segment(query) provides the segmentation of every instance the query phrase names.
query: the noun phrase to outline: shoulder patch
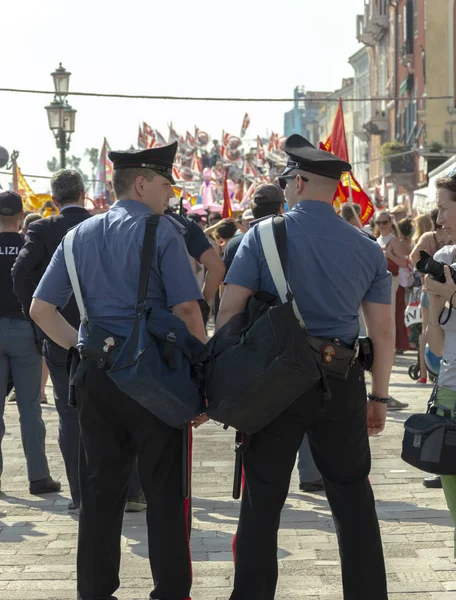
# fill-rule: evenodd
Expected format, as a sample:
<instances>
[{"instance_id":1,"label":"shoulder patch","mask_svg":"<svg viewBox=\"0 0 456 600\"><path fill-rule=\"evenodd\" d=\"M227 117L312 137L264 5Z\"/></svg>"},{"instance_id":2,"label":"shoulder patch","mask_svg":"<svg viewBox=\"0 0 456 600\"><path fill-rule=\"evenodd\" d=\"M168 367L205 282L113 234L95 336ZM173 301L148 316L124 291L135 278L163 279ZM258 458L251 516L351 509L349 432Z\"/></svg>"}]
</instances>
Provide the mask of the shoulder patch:
<instances>
[{"instance_id":1,"label":"shoulder patch","mask_svg":"<svg viewBox=\"0 0 456 600\"><path fill-rule=\"evenodd\" d=\"M170 215L164 215L162 216L172 223L179 232L183 235L187 232L186 228L180 223Z\"/></svg>"}]
</instances>

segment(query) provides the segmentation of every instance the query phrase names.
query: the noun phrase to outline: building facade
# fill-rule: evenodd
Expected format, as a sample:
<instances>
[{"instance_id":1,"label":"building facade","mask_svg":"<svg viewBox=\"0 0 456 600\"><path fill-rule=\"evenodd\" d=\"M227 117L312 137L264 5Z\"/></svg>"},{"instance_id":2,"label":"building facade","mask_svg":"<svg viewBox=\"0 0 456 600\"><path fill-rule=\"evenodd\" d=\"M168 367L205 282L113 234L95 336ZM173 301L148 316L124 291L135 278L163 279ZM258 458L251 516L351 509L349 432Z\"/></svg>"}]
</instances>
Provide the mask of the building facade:
<instances>
[{"instance_id":1,"label":"building facade","mask_svg":"<svg viewBox=\"0 0 456 600\"><path fill-rule=\"evenodd\" d=\"M358 180L365 190L369 189L369 143L370 137L363 124L370 121L372 108L371 103L368 99L370 96L370 50L364 46L361 50L349 58L349 62L352 66L354 70L354 96L355 102L353 108L353 134L354 132L352 166Z\"/></svg>"},{"instance_id":2,"label":"building facade","mask_svg":"<svg viewBox=\"0 0 456 600\"><path fill-rule=\"evenodd\" d=\"M287 136L297 133L303 136L315 145L319 144L319 133L318 120L321 108L324 104L324 100L331 94L328 92L306 92L304 86L297 86L294 91L294 104L293 109L284 115L284 135Z\"/></svg>"}]
</instances>

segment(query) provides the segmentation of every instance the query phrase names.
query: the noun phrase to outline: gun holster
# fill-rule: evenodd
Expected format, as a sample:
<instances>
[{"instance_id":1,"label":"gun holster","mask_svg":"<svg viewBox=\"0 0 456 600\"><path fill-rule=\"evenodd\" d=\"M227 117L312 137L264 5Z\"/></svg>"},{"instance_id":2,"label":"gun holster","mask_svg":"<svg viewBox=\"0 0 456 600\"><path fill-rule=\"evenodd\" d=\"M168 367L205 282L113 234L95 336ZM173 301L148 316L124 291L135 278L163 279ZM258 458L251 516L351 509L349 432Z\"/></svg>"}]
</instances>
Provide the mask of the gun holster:
<instances>
[{"instance_id":1,"label":"gun holster","mask_svg":"<svg viewBox=\"0 0 456 600\"><path fill-rule=\"evenodd\" d=\"M90 332L87 341L80 351L82 357L96 361L98 368L111 368L125 340L125 339L115 335L95 325L90 327Z\"/></svg>"},{"instance_id":2,"label":"gun holster","mask_svg":"<svg viewBox=\"0 0 456 600\"><path fill-rule=\"evenodd\" d=\"M76 348L72 347L68 352L67 361L67 369L69 377L69 397L68 403L70 407L75 408L77 407L76 398L77 389L83 386L85 375L85 369L83 367L81 358L79 352Z\"/></svg>"},{"instance_id":3,"label":"gun holster","mask_svg":"<svg viewBox=\"0 0 456 600\"><path fill-rule=\"evenodd\" d=\"M374 360L374 346L371 338L367 337L360 337L358 341L359 343L359 350L358 359L362 367L366 371L370 371L372 368Z\"/></svg>"}]
</instances>

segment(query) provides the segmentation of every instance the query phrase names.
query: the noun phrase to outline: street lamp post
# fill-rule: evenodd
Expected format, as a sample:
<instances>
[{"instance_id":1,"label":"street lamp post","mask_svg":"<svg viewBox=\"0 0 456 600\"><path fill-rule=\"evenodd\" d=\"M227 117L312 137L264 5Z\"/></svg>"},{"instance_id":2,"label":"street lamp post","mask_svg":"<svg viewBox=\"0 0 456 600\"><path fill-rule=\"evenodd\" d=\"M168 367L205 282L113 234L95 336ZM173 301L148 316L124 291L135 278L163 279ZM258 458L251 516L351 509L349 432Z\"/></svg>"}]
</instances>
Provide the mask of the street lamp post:
<instances>
[{"instance_id":1,"label":"street lamp post","mask_svg":"<svg viewBox=\"0 0 456 600\"><path fill-rule=\"evenodd\" d=\"M60 62L59 67L51 74L54 81L55 94L54 99L49 105L45 107L48 117L49 127L53 133L57 147L60 151L60 168L65 168L66 164L66 151L70 148L71 135L75 130L75 119L77 111L68 104L67 97L69 90L69 80L71 73L66 71Z\"/></svg>"}]
</instances>

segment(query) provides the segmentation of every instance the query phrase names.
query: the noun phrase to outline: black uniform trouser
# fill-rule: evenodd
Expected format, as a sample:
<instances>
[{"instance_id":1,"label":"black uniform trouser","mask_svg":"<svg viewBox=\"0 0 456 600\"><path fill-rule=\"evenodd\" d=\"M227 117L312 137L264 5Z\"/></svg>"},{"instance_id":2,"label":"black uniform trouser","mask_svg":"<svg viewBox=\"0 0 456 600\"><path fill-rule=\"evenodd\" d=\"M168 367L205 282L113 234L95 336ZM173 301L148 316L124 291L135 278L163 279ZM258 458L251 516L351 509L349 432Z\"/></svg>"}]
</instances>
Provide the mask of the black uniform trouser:
<instances>
[{"instance_id":1,"label":"black uniform trouser","mask_svg":"<svg viewBox=\"0 0 456 600\"><path fill-rule=\"evenodd\" d=\"M234 589L230 600L273 600L275 593L278 573L277 556L277 537L280 521L280 514L288 493L291 474L304 433L308 435L314 459L323 479L327 496L332 512L338 537L345 600L387 600L386 578L382 546L372 489L368 479L371 461L367 429L365 382L361 367L356 363L346 381L328 377L333 398L326 403L326 412L321 412L322 394L319 385L302 396L266 428L250 437L250 442L244 455L245 487L243 493L236 543L236 555Z\"/></svg>"},{"instance_id":2,"label":"black uniform trouser","mask_svg":"<svg viewBox=\"0 0 456 600\"><path fill-rule=\"evenodd\" d=\"M53 385L54 397L57 412L59 416L59 427L58 442L63 457L72 499L77 508L80 504L79 473L79 440L80 436L77 410L69 406L69 377L67 367L67 361L68 351L45 340L43 344L43 352Z\"/></svg>"},{"instance_id":3,"label":"black uniform trouser","mask_svg":"<svg viewBox=\"0 0 456 600\"><path fill-rule=\"evenodd\" d=\"M137 456L141 484L147 500L147 520L150 563L155 586L149 598L168 600L183 600L189 597L191 585L191 563L186 515L188 503L182 497L182 432L168 426L118 389L105 372L92 363L88 365L83 388L76 393L82 439L80 468L81 502L77 567L78 593L81 600L102 600L115 599L113 595L119 586L120 546L122 522L128 487L134 463Z\"/></svg>"}]
</instances>

